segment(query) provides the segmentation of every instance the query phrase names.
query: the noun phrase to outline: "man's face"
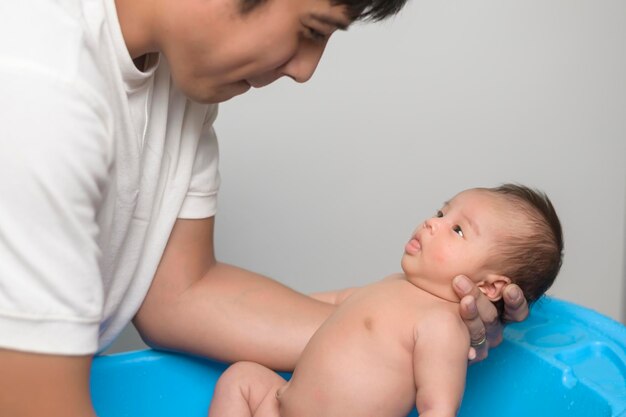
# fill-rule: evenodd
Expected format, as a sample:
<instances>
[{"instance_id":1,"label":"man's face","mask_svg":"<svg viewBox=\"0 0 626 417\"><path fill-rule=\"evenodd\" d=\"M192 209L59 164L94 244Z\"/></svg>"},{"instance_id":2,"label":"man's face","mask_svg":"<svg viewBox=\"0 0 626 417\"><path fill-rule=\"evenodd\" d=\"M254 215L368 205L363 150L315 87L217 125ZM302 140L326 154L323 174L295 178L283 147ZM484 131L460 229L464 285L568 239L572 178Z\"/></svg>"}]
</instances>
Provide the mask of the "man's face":
<instances>
[{"instance_id":1,"label":"man's face","mask_svg":"<svg viewBox=\"0 0 626 417\"><path fill-rule=\"evenodd\" d=\"M441 208L433 218L428 219L418 227L405 247L405 252L402 259L402 268L408 277L417 277L422 283L443 284L447 289L455 276L462 274L468 276L472 281L477 282L484 278L488 271L487 266L498 241L511 231L506 221L506 213L509 213L502 198L490 192L482 190L468 190L459 194Z\"/></svg>"},{"instance_id":2,"label":"man's face","mask_svg":"<svg viewBox=\"0 0 626 417\"><path fill-rule=\"evenodd\" d=\"M201 102L221 102L243 93L251 87L263 87L283 76L288 76L299 82L305 82L311 77L321 57L329 37L336 29L348 26L351 22L342 6L331 6L329 0L268 0L242 15L239 0L160 0L158 11L156 35L157 48L164 53L170 66L174 81L181 90L192 99Z\"/></svg>"}]
</instances>

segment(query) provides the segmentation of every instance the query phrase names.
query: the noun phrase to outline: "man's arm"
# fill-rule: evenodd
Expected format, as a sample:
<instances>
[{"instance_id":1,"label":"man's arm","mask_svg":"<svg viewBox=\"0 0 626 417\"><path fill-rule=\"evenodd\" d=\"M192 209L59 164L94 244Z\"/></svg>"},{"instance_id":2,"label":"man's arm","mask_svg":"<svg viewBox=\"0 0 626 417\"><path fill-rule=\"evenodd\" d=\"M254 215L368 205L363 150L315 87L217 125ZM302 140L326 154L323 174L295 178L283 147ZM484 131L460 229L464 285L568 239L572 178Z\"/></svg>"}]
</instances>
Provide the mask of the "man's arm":
<instances>
[{"instance_id":1,"label":"man's arm","mask_svg":"<svg viewBox=\"0 0 626 417\"><path fill-rule=\"evenodd\" d=\"M44 52L61 39L80 39L84 36L82 27L68 19L65 6L49 4L49 25L37 26L41 33L59 33L61 38L53 36L47 39L15 33L20 42L11 43L11 48L1 48L0 85L0 192L2 208L0 216L0 301L2 312L0 331L0 354L0 417L95 416L89 397L89 373L92 356L63 356L56 353L92 352L97 349L97 332L102 310L102 283L99 266L98 229L95 220L104 192L108 188L114 124L105 91L96 91L83 75L86 66L92 74L89 55L82 50L81 42L70 42L64 46L64 57L81 56L70 72ZM0 34L23 25L20 8L12 9L8 2L2 4L3 13L13 9L19 14L11 17L16 25L0 25ZM39 350L56 354L38 354L12 350L17 348L27 351Z\"/></svg>"},{"instance_id":2,"label":"man's arm","mask_svg":"<svg viewBox=\"0 0 626 417\"><path fill-rule=\"evenodd\" d=\"M310 297L320 301L334 305L339 305L344 301L358 289L358 287L351 287L340 290L319 292L310 294Z\"/></svg>"},{"instance_id":3,"label":"man's arm","mask_svg":"<svg viewBox=\"0 0 626 417\"><path fill-rule=\"evenodd\" d=\"M216 261L213 246L214 218L196 220L177 219L152 284L134 322L145 341L151 346L188 352L230 362L245 360L257 362L274 369L291 370L307 342L320 325L334 310L333 306L292 290L264 276Z\"/></svg>"},{"instance_id":4,"label":"man's arm","mask_svg":"<svg viewBox=\"0 0 626 417\"><path fill-rule=\"evenodd\" d=\"M49 417L65 417L69 416L96 417L90 401L89 382L89 373L92 360L91 356L63 356L36 354L0 349L0 416Z\"/></svg>"}]
</instances>

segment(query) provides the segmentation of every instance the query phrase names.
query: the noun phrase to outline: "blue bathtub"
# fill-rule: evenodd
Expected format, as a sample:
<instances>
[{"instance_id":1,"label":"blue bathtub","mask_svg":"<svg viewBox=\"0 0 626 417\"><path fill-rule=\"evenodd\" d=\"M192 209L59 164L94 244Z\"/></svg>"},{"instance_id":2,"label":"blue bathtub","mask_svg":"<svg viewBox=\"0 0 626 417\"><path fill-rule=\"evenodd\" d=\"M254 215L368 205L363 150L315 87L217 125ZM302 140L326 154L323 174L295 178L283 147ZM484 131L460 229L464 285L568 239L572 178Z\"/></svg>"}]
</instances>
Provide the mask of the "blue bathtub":
<instances>
[{"instance_id":1,"label":"blue bathtub","mask_svg":"<svg viewBox=\"0 0 626 417\"><path fill-rule=\"evenodd\" d=\"M602 315L574 304L552 298L545 298L535 305L530 316L525 322L506 326L504 343L492 351L488 360L470 367L460 416L589 417L626 417L626 327ZM91 379L91 392L98 417L160 417L171 416L202 417L206 415L216 381L226 365L198 358L149 350L98 357L94 360Z\"/></svg>"}]
</instances>

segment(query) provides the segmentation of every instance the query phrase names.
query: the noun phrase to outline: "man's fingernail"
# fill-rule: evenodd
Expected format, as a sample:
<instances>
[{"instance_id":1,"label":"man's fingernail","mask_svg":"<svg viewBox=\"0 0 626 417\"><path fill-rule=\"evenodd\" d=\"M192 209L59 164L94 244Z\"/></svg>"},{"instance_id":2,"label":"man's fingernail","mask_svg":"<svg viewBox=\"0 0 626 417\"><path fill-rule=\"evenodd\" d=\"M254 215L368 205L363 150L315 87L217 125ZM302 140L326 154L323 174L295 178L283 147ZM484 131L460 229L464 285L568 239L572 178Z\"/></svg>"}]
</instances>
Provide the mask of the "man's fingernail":
<instances>
[{"instance_id":1,"label":"man's fingernail","mask_svg":"<svg viewBox=\"0 0 626 417\"><path fill-rule=\"evenodd\" d=\"M472 360L476 359L477 353L476 355L476 350L474 348L470 348L469 357L470 360Z\"/></svg>"},{"instance_id":2,"label":"man's fingernail","mask_svg":"<svg viewBox=\"0 0 626 417\"><path fill-rule=\"evenodd\" d=\"M468 280L468 279L463 276L458 276L454 279L454 283L456 287L465 293L469 293L471 290L471 285Z\"/></svg>"},{"instance_id":3,"label":"man's fingernail","mask_svg":"<svg viewBox=\"0 0 626 417\"><path fill-rule=\"evenodd\" d=\"M519 300L521 296L521 291L515 288L512 288L507 291L510 300L514 302L520 301Z\"/></svg>"},{"instance_id":4,"label":"man's fingernail","mask_svg":"<svg viewBox=\"0 0 626 417\"><path fill-rule=\"evenodd\" d=\"M472 302L473 303L467 303L466 305L468 310L470 314L474 315L477 314L477 308L476 303Z\"/></svg>"}]
</instances>

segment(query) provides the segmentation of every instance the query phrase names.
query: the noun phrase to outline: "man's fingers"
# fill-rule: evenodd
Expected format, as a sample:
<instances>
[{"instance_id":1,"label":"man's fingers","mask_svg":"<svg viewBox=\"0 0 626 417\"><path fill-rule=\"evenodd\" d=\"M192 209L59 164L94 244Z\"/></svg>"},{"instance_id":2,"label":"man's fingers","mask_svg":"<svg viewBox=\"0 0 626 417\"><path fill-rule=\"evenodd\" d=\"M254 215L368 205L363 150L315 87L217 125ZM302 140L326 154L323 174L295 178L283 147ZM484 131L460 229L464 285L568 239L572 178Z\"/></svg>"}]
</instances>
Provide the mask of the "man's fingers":
<instances>
[{"instance_id":1,"label":"man's fingers","mask_svg":"<svg viewBox=\"0 0 626 417\"><path fill-rule=\"evenodd\" d=\"M459 298L463 299L465 296L470 295L473 297L480 319L488 329L488 333L490 336L492 324L498 328L498 315L497 310L493 304L470 279L462 275L459 275L453 279L453 287Z\"/></svg>"},{"instance_id":2,"label":"man's fingers","mask_svg":"<svg viewBox=\"0 0 626 417\"><path fill-rule=\"evenodd\" d=\"M465 323L468 328L470 335L470 343L471 347L467 357L473 362L479 361L487 357L489 345L486 329L480 316L476 305L476 301L473 296L469 295L460 300L460 314Z\"/></svg>"},{"instance_id":3,"label":"man's fingers","mask_svg":"<svg viewBox=\"0 0 626 417\"><path fill-rule=\"evenodd\" d=\"M504 316L505 321L519 322L525 320L529 313L528 304L520 288L515 284L509 284L504 290L504 294L503 296L505 305Z\"/></svg>"},{"instance_id":4,"label":"man's fingers","mask_svg":"<svg viewBox=\"0 0 626 417\"><path fill-rule=\"evenodd\" d=\"M473 296L465 296L460 303L460 314L468 328L470 333L470 339L472 346L477 344L486 338L486 329L478 313Z\"/></svg>"},{"instance_id":5,"label":"man's fingers","mask_svg":"<svg viewBox=\"0 0 626 417\"><path fill-rule=\"evenodd\" d=\"M481 291L478 288L469 278L463 275L458 275L453 280L453 288L460 299L461 299L467 295L472 295L477 300L481 294L482 295Z\"/></svg>"},{"instance_id":6,"label":"man's fingers","mask_svg":"<svg viewBox=\"0 0 626 417\"><path fill-rule=\"evenodd\" d=\"M487 357L489 348L500 344L502 340L503 329L499 319L497 309L493 304L470 279L462 275L453 278L453 287L455 291L461 298L460 309L460 313L470 332L471 341L476 353L476 358L472 360L470 351L470 359L473 362L479 361ZM486 339L487 343L482 343Z\"/></svg>"},{"instance_id":7,"label":"man's fingers","mask_svg":"<svg viewBox=\"0 0 626 417\"><path fill-rule=\"evenodd\" d=\"M471 347L470 347L469 351L468 356L469 361L472 362L476 359L476 352L475 348Z\"/></svg>"},{"instance_id":8,"label":"man's fingers","mask_svg":"<svg viewBox=\"0 0 626 417\"><path fill-rule=\"evenodd\" d=\"M496 307L492 303L468 277L461 275L453 278L453 289L461 300L459 311L470 333L471 347L467 356L471 363L480 361L486 358L489 348L500 344L503 337L503 327L498 315ZM503 317L505 321L523 321L528 315L528 305L520 288L514 284L510 284L504 289L503 296L505 307Z\"/></svg>"}]
</instances>

